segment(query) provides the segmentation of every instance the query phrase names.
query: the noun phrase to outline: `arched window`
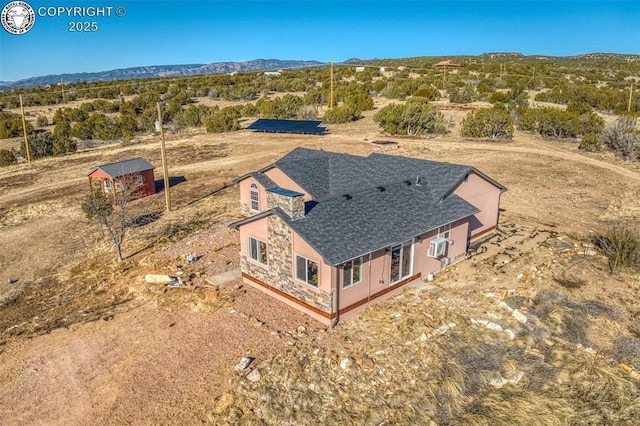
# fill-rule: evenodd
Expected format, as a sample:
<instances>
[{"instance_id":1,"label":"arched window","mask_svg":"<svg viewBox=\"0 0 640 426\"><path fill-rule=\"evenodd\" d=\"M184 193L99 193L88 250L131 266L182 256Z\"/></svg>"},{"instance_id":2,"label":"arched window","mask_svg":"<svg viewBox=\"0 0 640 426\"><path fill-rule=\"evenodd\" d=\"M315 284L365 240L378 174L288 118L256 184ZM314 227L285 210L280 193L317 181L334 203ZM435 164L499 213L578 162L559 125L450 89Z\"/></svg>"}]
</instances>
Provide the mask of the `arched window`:
<instances>
[{"instance_id":1,"label":"arched window","mask_svg":"<svg viewBox=\"0 0 640 426\"><path fill-rule=\"evenodd\" d=\"M258 187L256 183L252 183L250 187L250 191L251 209L253 211L259 211L259 192Z\"/></svg>"}]
</instances>

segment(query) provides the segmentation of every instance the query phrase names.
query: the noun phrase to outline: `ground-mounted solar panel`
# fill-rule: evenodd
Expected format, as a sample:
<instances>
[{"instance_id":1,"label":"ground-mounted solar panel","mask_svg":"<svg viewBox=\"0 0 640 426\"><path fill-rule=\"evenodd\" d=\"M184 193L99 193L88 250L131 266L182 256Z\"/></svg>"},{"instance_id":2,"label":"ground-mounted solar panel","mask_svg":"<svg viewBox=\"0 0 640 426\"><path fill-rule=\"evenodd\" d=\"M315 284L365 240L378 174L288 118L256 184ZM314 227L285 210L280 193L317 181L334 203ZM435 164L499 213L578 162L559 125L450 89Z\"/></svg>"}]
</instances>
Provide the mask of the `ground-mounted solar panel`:
<instances>
[{"instance_id":1,"label":"ground-mounted solar panel","mask_svg":"<svg viewBox=\"0 0 640 426\"><path fill-rule=\"evenodd\" d=\"M258 119L248 127L248 129L261 132L282 133L308 134L321 135L326 134L326 128L322 126L322 122L317 120L297 120L275 119Z\"/></svg>"}]
</instances>

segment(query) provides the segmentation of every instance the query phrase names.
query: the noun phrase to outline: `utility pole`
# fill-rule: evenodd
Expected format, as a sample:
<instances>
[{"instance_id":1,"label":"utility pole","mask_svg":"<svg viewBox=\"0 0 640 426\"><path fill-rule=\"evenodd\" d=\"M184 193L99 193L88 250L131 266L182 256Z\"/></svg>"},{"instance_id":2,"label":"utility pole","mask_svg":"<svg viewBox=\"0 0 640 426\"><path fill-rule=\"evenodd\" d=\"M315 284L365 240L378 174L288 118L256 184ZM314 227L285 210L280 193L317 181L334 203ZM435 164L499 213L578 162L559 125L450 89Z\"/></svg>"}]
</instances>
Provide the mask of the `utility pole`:
<instances>
[{"instance_id":1,"label":"utility pole","mask_svg":"<svg viewBox=\"0 0 640 426\"><path fill-rule=\"evenodd\" d=\"M443 90L446 90L446 77L447 65L443 66L443 72L444 70L443 77Z\"/></svg>"},{"instance_id":2,"label":"utility pole","mask_svg":"<svg viewBox=\"0 0 640 426\"><path fill-rule=\"evenodd\" d=\"M66 103L64 91L64 83L62 77L61 79L61 85L62 97L63 103Z\"/></svg>"},{"instance_id":3,"label":"utility pole","mask_svg":"<svg viewBox=\"0 0 640 426\"><path fill-rule=\"evenodd\" d=\"M631 110L632 97L633 89L633 85L634 83L632 81L629 94L628 107L628 112L632 111Z\"/></svg>"},{"instance_id":4,"label":"utility pole","mask_svg":"<svg viewBox=\"0 0 640 426\"><path fill-rule=\"evenodd\" d=\"M22 119L22 122L23 130L25 145L25 153L26 151L28 165L31 165L30 152L28 139L27 134L25 116L24 111L22 94L19 95L19 96Z\"/></svg>"},{"instance_id":5,"label":"utility pole","mask_svg":"<svg viewBox=\"0 0 640 426\"><path fill-rule=\"evenodd\" d=\"M161 147L162 163L164 179L165 198L166 206L166 211L169 212L171 211L171 201L170 194L169 177L167 167L167 163L165 141L160 105L159 101L157 104L158 124L160 134L161 138Z\"/></svg>"},{"instance_id":6,"label":"utility pole","mask_svg":"<svg viewBox=\"0 0 640 426\"><path fill-rule=\"evenodd\" d=\"M333 62L331 59L330 64L330 86L329 105L329 109L333 109L333 102L334 82L333 66Z\"/></svg>"}]
</instances>

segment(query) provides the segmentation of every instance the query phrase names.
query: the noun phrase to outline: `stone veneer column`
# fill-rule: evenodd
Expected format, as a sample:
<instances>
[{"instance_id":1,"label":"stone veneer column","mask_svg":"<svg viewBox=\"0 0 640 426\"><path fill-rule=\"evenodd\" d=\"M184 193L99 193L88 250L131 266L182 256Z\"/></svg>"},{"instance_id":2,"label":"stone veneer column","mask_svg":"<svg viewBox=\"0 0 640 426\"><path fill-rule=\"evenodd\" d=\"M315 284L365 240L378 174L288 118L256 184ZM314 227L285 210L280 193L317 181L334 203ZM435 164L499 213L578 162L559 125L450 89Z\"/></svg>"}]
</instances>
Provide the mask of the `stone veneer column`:
<instances>
[{"instance_id":1,"label":"stone veneer column","mask_svg":"<svg viewBox=\"0 0 640 426\"><path fill-rule=\"evenodd\" d=\"M287 215L293 219L296 219L304 216L305 212L305 203L303 194L289 195L285 195L269 191L267 194L267 208L270 209L277 207L281 208Z\"/></svg>"}]
</instances>

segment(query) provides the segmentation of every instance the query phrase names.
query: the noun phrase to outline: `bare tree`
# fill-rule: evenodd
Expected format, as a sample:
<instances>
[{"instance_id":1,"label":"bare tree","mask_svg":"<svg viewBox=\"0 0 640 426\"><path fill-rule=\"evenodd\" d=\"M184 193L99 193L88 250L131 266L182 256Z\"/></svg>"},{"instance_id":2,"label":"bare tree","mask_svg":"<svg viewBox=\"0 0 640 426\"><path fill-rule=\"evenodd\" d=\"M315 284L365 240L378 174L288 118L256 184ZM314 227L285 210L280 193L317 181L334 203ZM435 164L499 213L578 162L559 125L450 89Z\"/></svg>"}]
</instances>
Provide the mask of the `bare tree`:
<instances>
[{"instance_id":1,"label":"bare tree","mask_svg":"<svg viewBox=\"0 0 640 426\"><path fill-rule=\"evenodd\" d=\"M134 216L129 202L138 197L143 185L135 176L129 175L120 178L115 181L115 185L111 187L110 193L104 193L99 190L93 191L84 198L81 206L86 218L90 220L94 220L100 223L101 227L106 230L115 248L118 261L123 261L121 247L124 241L128 228L132 227Z\"/></svg>"}]
</instances>

